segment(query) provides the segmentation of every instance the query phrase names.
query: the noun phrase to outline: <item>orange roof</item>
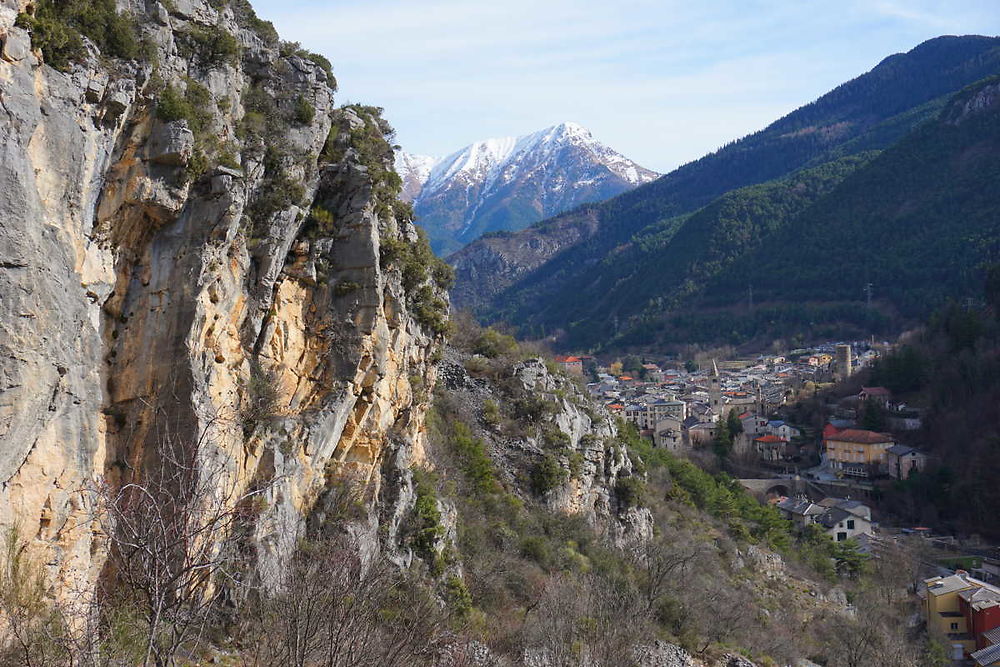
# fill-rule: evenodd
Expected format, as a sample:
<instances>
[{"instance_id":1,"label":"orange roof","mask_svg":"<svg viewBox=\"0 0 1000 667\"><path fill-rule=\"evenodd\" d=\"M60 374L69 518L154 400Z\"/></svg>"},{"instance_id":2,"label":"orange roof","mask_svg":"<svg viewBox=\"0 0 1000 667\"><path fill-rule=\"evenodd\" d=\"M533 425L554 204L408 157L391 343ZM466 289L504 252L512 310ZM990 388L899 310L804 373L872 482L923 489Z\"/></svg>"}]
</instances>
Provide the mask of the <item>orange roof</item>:
<instances>
[{"instance_id":1,"label":"orange roof","mask_svg":"<svg viewBox=\"0 0 1000 667\"><path fill-rule=\"evenodd\" d=\"M633 377L625 375L619 376L619 380L625 381L629 381L633 380Z\"/></svg>"},{"instance_id":2,"label":"orange roof","mask_svg":"<svg viewBox=\"0 0 1000 667\"><path fill-rule=\"evenodd\" d=\"M577 363L581 361L580 357L572 356L564 356L560 355L555 357L555 361L559 363Z\"/></svg>"},{"instance_id":3,"label":"orange roof","mask_svg":"<svg viewBox=\"0 0 1000 667\"><path fill-rule=\"evenodd\" d=\"M607 407L610 409L615 410L619 410L624 409L624 405L615 403L616 404L609 404Z\"/></svg>"},{"instance_id":4,"label":"orange roof","mask_svg":"<svg viewBox=\"0 0 1000 667\"><path fill-rule=\"evenodd\" d=\"M848 442L863 444L875 444L889 442L894 442L892 436L885 434L859 429L846 429L834 435L828 436L828 440Z\"/></svg>"},{"instance_id":5,"label":"orange roof","mask_svg":"<svg viewBox=\"0 0 1000 667\"><path fill-rule=\"evenodd\" d=\"M755 439L755 441L767 444L774 443L786 443L786 440L777 436L772 435L768 435L762 436Z\"/></svg>"}]
</instances>

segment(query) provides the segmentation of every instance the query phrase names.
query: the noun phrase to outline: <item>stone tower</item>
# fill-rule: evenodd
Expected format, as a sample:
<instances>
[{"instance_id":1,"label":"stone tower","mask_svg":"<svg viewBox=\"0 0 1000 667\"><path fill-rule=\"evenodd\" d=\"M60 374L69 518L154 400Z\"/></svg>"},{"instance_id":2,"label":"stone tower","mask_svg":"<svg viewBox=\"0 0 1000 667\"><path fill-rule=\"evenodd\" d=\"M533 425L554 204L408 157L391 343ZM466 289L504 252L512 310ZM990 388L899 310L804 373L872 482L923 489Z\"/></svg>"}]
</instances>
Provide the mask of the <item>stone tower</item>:
<instances>
[{"instance_id":1,"label":"stone tower","mask_svg":"<svg viewBox=\"0 0 1000 667\"><path fill-rule=\"evenodd\" d=\"M835 371L837 379L843 381L850 377L853 371L852 349L849 344L840 344L836 346L836 366Z\"/></svg>"},{"instance_id":2,"label":"stone tower","mask_svg":"<svg viewBox=\"0 0 1000 667\"><path fill-rule=\"evenodd\" d=\"M716 361L713 359L713 367L709 385L709 392L710 406L712 411L715 415L722 416L722 401L721 380Z\"/></svg>"}]
</instances>

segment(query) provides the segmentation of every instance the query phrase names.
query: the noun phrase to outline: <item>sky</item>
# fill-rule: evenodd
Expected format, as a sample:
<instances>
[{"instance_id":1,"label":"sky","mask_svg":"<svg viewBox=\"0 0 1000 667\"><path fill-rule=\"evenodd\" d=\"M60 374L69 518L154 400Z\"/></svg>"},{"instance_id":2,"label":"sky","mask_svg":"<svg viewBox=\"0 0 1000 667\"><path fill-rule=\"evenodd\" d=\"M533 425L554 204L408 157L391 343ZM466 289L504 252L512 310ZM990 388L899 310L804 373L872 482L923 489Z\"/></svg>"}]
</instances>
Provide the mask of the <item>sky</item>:
<instances>
[{"instance_id":1,"label":"sky","mask_svg":"<svg viewBox=\"0 0 1000 667\"><path fill-rule=\"evenodd\" d=\"M339 84L338 104L361 103L383 107L403 149L413 153L442 157L480 139L526 134L567 120L589 128L597 139L647 167L664 173L758 129L872 67L889 54L906 51L927 39L944 34L1000 34L1000 0L544 0L252 0L260 17L273 21L282 37L329 57Z\"/></svg>"}]
</instances>

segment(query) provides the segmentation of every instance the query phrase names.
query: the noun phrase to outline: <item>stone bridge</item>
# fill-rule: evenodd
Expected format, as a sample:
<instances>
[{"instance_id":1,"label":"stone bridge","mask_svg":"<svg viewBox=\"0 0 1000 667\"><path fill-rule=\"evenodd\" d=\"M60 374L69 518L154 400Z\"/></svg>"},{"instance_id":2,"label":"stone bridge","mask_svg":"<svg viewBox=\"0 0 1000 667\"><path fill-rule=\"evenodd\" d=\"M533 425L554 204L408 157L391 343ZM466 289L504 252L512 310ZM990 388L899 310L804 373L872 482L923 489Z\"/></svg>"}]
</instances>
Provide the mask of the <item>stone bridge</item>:
<instances>
[{"instance_id":1,"label":"stone bridge","mask_svg":"<svg viewBox=\"0 0 1000 667\"><path fill-rule=\"evenodd\" d=\"M826 481L808 480L796 475L792 477L737 479L739 483L761 501L771 500L782 496L791 497L796 495L803 494L813 501L817 501L827 497L850 497L858 499L867 499L871 497L873 486L865 483L842 481Z\"/></svg>"}]
</instances>

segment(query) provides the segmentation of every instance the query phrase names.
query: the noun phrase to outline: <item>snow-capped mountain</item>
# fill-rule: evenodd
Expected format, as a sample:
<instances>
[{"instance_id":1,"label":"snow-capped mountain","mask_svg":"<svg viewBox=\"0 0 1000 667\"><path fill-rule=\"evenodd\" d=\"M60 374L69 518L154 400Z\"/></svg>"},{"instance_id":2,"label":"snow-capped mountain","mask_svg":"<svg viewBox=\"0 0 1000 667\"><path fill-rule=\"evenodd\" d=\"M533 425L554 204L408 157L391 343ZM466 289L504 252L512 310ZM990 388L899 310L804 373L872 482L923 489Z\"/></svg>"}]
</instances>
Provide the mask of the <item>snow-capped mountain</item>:
<instances>
[{"instance_id":1,"label":"snow-capped mountain","mask_svg":"<svg viewBox=\"0 0 1000 667\"><path fill-rule=\"evenodd\" d=\"M403 181L403 196L413 202L418 224L426 229L436 252L446 255L487 232L519 230L533 223L585 203L603 200L657 178L658 174L642 167L594 139L590 132L578 124L567 122L525 136L482 140L440 160L398 152L395 166Z\"/></svg>"}]
</instances>

